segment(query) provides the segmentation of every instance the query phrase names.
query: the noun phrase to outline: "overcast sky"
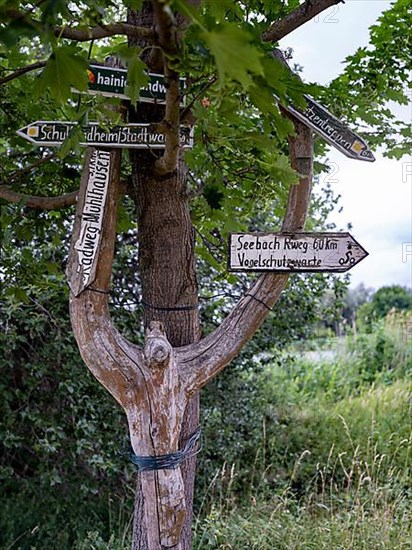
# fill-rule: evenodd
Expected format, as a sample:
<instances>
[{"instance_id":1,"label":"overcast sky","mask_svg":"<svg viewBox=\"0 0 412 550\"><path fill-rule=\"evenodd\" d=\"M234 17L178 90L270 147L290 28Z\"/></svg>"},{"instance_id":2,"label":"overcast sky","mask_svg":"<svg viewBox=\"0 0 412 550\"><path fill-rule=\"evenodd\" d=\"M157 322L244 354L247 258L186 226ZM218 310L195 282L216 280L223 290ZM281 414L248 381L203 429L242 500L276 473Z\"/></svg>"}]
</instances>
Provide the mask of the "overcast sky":
<instances>
[{"instance_id":1,"label":"overcast sky","mask_svg":"<svg viewBox=\"0 0 412 550\"><path fill-rule=\"evenodd\" d=\"M351 270L351 287L363 282L365 286L377 289L382 286L396 284L412 287L412 157L405 157L399 161L386 159L378 152L374 151L376 162L370 163L349 159L336 150L330 150L327 157L333 164L333 174L329 173L329 180L336 195L341 195L340 206L344 208L341 214L333 213L330 219L336 223L339 230L346 230L348 222L354 225L350 232L369 253L368 257ZM293 47L294 61L304 66L304 80L326 84L341 73L343 60L360 46L368 45L369 26L376 22L381 13L390 7L389 0L346 0L345 4L334 6L281 41L281 48ZM410 105L396 112L406 120L412 122L412 100Z\"/></svg>"}]
</instances>

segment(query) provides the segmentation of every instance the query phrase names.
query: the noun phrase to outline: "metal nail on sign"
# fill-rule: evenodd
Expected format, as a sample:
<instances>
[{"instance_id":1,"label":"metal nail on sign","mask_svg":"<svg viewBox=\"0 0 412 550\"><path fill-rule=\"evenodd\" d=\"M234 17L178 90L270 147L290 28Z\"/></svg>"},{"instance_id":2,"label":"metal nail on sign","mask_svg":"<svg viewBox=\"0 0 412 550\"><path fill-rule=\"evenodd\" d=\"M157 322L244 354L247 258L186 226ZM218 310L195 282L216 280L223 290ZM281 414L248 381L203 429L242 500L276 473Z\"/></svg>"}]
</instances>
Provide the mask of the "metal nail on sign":
<instances>
[{"instance_id":1,"label":"metal nail on sign","mask_svg":"<svg viewBox=\"0 0 412 550\"><path fill-rule=\"evenodd\" d=\"M123 69L105 67L98 65L90 65L88 71L89 84L88 89L88 94L98 94L110 97L116 97L124 99L130 99L126 93L127 85L127 70ZM139 101L143 102L164 104L166 100L166 83L164 75L153 73L148 73L149 80L148 84L140 89L139 96ZM179 78L180 86L184 91L185 87L186 79ZM184 106L184 96L182 96L180 105Z\"/></svg>"},{"instance_id":2,"label":"metal nail on sign","mask_svg":"<svg viewBox=\"0 0 412 550\"><path fill-rule=\"evenodd\" d=\"M350 269L368 255L365 249L348 233L232 233L229 239L229 271L252 271L291 272L344 272Z\"/></svg>"},{"instance_id":3,"label":"metal nail on sign","mask_svg":"<svg viewBox=\"0 0 412 550\"><path fill-rule=\"evenodd\" d=\"M303 112L292 106L286 106L285 109L305 124L311 128L329 143L343 153L347 157L359 160L374 162L375 158L367 143L359 136L333 115L325 108L308 95L304 95L307 104L306 108Z\"/></svg>"},{"instance_id":4,"label":"metal nail on sign","mask_svg":"<svg viewBox=\"0 0 412 550\"><path fill-rule=\"evenodd\" d=\"M121 126L117 126L108 130L99 127L98 123L91 123L82 127L85 136L85 140L80 142L81 145L102 147L117 148L160 149L164 149L166 136L162 133L153 130L152 125L148 124L138 123ZM17 134L27 140L40 146L59 146L68 138L70 133L77 124L59 121L37 121L17 131ZM189 148L193 147L193 128L186 126L180 126L180 146L183 148Z\"/></svg>"},{"instance_id":5,"label":"metal nail on sign","mask_svg":"<svg viewBox=\"0 0 412 550\"><path fill-rule=\"evenodd\" d=\"M102 229L111 167L111 155L109 151L94 149L91 155L88 167L88 176L81 216L79 230L73 244L75 261L68 264L67 271L68 282L73 294L77 296L94 281L99 249L101 244Z\"/></svg>"}]
</instances>

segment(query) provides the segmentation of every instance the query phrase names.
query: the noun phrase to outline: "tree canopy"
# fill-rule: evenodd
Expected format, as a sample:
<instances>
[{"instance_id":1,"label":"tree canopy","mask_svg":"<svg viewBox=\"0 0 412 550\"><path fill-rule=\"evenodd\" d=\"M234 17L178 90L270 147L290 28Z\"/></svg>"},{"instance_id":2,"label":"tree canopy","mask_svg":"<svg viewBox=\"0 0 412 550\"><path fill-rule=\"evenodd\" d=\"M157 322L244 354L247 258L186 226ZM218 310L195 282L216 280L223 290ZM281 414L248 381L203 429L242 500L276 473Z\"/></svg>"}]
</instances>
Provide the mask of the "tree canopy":
<instances>
[{"instance_id":1,"label":"tree canopy","mask_svg":"<svg viewBox=\"0 0 412 550\"><path fill-rule=\"evenodd\" d=\"M327 87L305 85L271 54L274 43L301 22L313 16L310 7L293 2L202 2L198 8L184 1L171 2L170 7L178 13L178 30L182 39L178 53L168 54L172 67L187 78L186 105L181 118L196 121L194 149L184 155L190 169L193 220L200 235L198 252L217 269L222 264L226 236L229 231L244 230L257 210L268 228L277 227L285 203L288 186L297 179L290 167L284 140L291 127L290 121L281 115L279 104L290 102L302 106L302 91L311 92L342 119L358 126L373 146L380 146L386 154L399 157L411 150L411 129L408 123L397 119L391 108L393 103L406 104L410 95L411 82L410 31L411 16L407 0L395 1L370 30L370 46L361 48L346 59L343 73ZM144 46L129 43L136 39L157 44L161 39L153 31L127 24L127 9L137 9L141 3L85 2L67 4L63 2L20 3L4 2L1 18L1 145L3 153L0 197L19 206L1 206L3 265L5 276L16 268L17 262L6 260L17 245L13 239L38 238L44 243L46 226L53 227L53 239L60 242L66 238L65 214L54 209L74 203L80 175L80 131L75 131L58 151L31 145L16 135L16 130L36 120L64 120L82 123L95 120L108 125L114 124L117 116L110 107L119 100L76 93L73 89L85 92L88 84L87 69L89 61L102 62L107 55L118 55L128 69L128 92L135 106L139 89L148 80L144 71L153 60L146 57ZM22 298L26 279L37 273L55 275L56 264L51 261L37 269L28 249L24 254L31 268L19 274L19 285L10 284ZM126 205L122 210L119 230L130 230L131 222ZM36 208L53 208L52 213L21 212L24 204ZM126 160L122 167L126 184L130 171ZM313 4L319 11L334 2L319 2ZM319 152L325 152L325 144L318 140L316 146ZM325 216L317 211L318 220Z\"/></svg>"}]
</instances>

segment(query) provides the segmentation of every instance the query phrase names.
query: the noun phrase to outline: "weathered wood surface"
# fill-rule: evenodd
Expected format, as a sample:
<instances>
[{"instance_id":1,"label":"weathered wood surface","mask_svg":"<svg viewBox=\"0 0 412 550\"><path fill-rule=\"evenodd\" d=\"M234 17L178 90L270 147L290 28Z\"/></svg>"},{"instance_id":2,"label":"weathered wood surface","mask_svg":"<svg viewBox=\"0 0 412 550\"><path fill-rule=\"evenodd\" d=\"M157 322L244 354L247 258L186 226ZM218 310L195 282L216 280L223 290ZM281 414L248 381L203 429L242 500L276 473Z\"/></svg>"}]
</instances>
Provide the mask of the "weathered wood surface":
<instances>
[{"instance_id":1,"label":"weathered wood surface","mask_svg":"<svg viewBox=\"0 0 412 550\"><path fill-rule=\"evenodd\" d=\"M68 283L75 296L79 295L83 290L93 283L96 272L98 256L97 252L101 244L103 220L105 214L108 186L113 174L110 151L98 149L89 149L87 153L78 196L78 206L76 214L76 221L72 235L70 258L67 267L66 272Z\"/></svg>"},{"instance_id":2,"label":"weathered wood surface","mask_svg":"<svg viewBox=\"0 0 412 550\"><path fill-rule=\"evenodd\" d=\"M255 232L253 233L234 233L230 235L229 244L229 270L235 271L310 272L346 272L368 255L363 248L348 232L309 233L275 233Z\"/></svg>"},{"instance_id":3,"label":"weathered wood surface","mask_svg":"<svg viewBox=\"0 0 412 550\"><path fill-rule=\"evenodd\" d=\"M200 388L224 368L259 327L278 298L288 279L288 275L268 274L260 276L217 330L198 342L180 347L173 347L166 337L161 323L150 323L157 316L159 320L168 315L180 315L189 322L190 332L198 331L198 317L193 310L176 311L172 309L152 308L146 311L146 321L149 326L143 346L134 345L121 336L111 322L108 307L108 296L114 250L117 200L119 192L120 153L111 151L111 178L108 187L105 214L93 283L79 293L71 292L70 306L73 329L83 359L90 370L123 407L128 421L132 446L136 455L149 456L168 454L181 448L185 410ZM181 541L182 527L185 523L187 491L182 479L182 466L172 470L146 471L138 475L143 497L139 503L136 518L145 523L144 538L137 543L146 550L185 549ZM298 126L300 137L291 139L293 165L302 173L299 183L291 188L283 230L300 231L303 226L310 194L311 166L311 135L306 129ZM165 303L167 296L156 296L156 286L143 279L142 283L148 287L146 298L151 305L157 299ZM79 197L74 233L78 234L84 198ZM77 273L78 256L72 246L69 264L73 272ZM176 196L182 204L182 215L189 217L186 197L179 191ZM191 254L183 248L182 266L193 260ZM155 254L153 258L142 258L141 261L161 261L162 254ZM188 291L181 300L194 299L194 292ZM142 216L151 216L148 200ZM165 204L165 225L170 222ZM173 232L176 228L173 223L166 231ZM156 239L157 246L163 246L162 240ZM170 279L171 287L179 282ZM141 238L152 238L149 232ZM196 286L192 279L186 283ZM293 140L297 141L300 147L295 147ZM157 232L163 229L156 224ZM305 142L302 154L302 138ZM164 186L165 197L168 187Z\"/></svg>"}]
</instances>

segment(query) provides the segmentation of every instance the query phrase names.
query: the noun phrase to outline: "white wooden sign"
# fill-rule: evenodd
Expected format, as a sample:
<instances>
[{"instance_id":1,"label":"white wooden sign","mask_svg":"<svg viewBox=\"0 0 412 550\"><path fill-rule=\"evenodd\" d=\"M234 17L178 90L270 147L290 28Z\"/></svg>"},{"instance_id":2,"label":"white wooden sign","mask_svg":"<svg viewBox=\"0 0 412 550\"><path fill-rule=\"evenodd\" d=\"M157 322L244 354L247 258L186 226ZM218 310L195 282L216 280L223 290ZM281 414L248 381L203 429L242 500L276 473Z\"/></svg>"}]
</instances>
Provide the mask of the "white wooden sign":
<instances>
[{"instance_id":1,"label":"white wooden sign","mask_svg":"<svg viewBox=\"0 0 412 550\"><path fill-rule=\"evenodd\" d=\"M99 127L99 123L90 123L82 127L86 139L80 142L80 145L89 146L115 148L160 149L165 149L166 138L165 134L157 131L149 123L134 123L114 127L109 130ZM69 137L70 133L77 124L63 121L37 121L15 132L21 137L40 146L59 146ZM181 125L179 129L180 135L180 146L185 149L193 147L193 128Z\"/></svg>"},{"instance_id":2,"label":"white wooden sign","mask_svg":"<svg viewBox=\"0 0 412 550\"><path fill-rule=\"evenodd\" d=\"M375 158L366 141L333 115L324 107L308 95L304 95L307 104L306 108L303 112L292 106L286 106L287 110L302 122L314 130L314 131L346 156L350 158L363 161L374 162Z\"/></svg>"},{"instance_id":3,"label":"white wooden sign","mask_svg":"<svg viewBox=\"0 0 412 550\"><path fill-rule=\"evenodd\" d=\"M74 242L74 261L67 274L69 286L76 297L94 281L97 261L101 242L102 230L108 187L110 178L111 158L110 151L95 149L90 157L88 178L80 221L78 234Z\"/></svg>"},{"instance_id":4,"label":"white wooden sign","mask_svg":"<svg viewBox=\"0 0 412 550\"><path fill-rule=\"evenodd\" d=\"M344 272L350 269L368 255L367 251L348 233L232 233L230 237L229 271L311 272Z\"/></svg>"}]
</instances>

